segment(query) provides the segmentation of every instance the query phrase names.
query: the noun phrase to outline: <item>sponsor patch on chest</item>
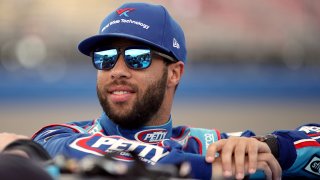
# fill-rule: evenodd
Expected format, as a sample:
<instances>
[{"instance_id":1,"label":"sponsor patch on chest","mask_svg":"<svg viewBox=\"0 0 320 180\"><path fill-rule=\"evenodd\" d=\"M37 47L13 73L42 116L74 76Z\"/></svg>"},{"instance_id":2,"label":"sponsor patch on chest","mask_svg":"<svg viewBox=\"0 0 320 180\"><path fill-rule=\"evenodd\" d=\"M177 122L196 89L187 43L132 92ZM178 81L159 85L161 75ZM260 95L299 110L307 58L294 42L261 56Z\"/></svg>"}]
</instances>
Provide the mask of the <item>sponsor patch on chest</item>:
<instances>
[{"instance_id":1,"label":"sponsor patch on chest","mask_svg":"<svg viewBox=\"0 0 320 180\"><path fill-rule=\"evenodd\" d=\"M151 164L155 163L160 159L165 156L169 153L163 148L158 146L140 142L136 141L128 140L122 137L118 136L105 136L100 133L96 133L90 136L82 137L77 139L70 144L70 147L77 150L87 154L92 154L102 156L107 153L116 152L121 152L117 159L121 160L128 161L132 160L132 158L128 152L131 152L137 155L141 160Z\"/></svg>"},{"instance_id":2,"label":"sponsor patch on chest","mask_svg":"<svg viewBox=\"0 0 320 180\"><path fill-rule=\"evenodd\" d=\"M164 129L147 129L149 130L144 130L136 133L134 137L135 137L136 140L141 142L155 144L164 140L168 132Z\"/></svg>"}]
</instances>

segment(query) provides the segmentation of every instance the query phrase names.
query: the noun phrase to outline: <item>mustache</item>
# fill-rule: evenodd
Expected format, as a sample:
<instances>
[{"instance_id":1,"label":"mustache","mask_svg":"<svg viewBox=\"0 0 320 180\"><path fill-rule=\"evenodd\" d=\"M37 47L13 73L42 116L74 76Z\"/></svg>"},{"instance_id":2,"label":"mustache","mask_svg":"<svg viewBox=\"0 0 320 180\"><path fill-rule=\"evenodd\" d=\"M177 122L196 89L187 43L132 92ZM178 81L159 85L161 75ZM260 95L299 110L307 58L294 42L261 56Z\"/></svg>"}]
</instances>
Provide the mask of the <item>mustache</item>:
<instances>
[{"instance_id":1,"label":"mustache","mask_svg":"<svg viewBox=\"0 0 320 180\"><path fill-rule=\"evenodd\" d=\"M106 93L111 87L122 85L120 86L126 86L130 88L134 91L137 92L138 90L138 85L136 85L125 80L121 80L117 79L115 80L114 80L111 82L105 85L104 85L103 89Z\"/></svg>"}]
</instances>

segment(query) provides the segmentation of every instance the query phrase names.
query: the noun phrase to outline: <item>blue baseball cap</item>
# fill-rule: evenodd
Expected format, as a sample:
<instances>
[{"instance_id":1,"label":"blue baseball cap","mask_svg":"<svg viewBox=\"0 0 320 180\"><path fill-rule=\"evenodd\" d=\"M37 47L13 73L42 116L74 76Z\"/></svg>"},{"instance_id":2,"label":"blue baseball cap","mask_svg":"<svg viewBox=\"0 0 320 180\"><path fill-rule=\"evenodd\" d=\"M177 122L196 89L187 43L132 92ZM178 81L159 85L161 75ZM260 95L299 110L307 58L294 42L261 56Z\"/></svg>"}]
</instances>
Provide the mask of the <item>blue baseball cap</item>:
<instances>
[{"instance_id":1,"label":"blue baseball cap","mask_svg":"<svg viewBox=\"0 0 320 180\"><path fill-rule=\"evenodd\" d=\"M105 44L117 38L124 38L140 42L155 48L173 57L178 60L185 62L186 60L186 49L184 33L179 24L170 16L168 12L163 6L144 3L126 3L121 6L115 11L111 13L102 21L98 35L95 35L84 40L79 44L78 48L80 52L90 57L90 53L101 44Z\"/></svg>"}]
</instances>

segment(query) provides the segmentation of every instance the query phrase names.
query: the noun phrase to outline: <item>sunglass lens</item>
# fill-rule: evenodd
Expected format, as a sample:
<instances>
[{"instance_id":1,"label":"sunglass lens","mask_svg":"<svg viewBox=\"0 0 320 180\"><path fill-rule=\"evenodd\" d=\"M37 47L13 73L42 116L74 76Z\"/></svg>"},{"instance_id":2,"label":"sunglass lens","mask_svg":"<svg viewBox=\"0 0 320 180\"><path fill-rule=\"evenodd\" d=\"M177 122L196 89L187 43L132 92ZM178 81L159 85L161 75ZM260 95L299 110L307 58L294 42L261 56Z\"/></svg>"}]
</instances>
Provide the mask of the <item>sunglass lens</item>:
<instances>
[{"instance_id":1,"label":"sunglass lens","mask_svg":"<svg viewBox=\"0 0 320 180\"><path fill-rule=\"evenodd\" d=\"M126 49L125 52L125 59L128 66L134 69L144 69L150 66L151 62L151 56L150 49Z\"/></svg>"},{"instance_id":2,"label":"sunglass lens","mask_svg":"<svg viewBox=\"0 0 320 180\"><path fill-rule=\"evenodd\" d=\"M115 64L116 63L118 54L116 49L111 49L107 50L99 51L94 52L93 58L93 62L96 69L103 70L111 69Z\"/></svg>"}]
</instances>

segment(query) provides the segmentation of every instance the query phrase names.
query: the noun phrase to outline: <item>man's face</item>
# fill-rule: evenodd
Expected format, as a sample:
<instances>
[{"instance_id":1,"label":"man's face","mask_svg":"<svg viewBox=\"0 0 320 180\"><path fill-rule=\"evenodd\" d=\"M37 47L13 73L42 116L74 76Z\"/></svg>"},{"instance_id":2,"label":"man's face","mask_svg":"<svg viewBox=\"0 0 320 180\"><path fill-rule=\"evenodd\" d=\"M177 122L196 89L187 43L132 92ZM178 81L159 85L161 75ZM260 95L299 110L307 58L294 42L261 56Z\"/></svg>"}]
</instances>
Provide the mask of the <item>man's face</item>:
<instances>
[{"instance_id":1,"label":"man's face","mask_svg":"<svg viewBox=\"0 0 320 180\"><path fill-rule=\"evenodd\" d=\"M147 124L151 119L156 117L163 102L166 91L168 71L167 66L164 62L163 59L157 56L153 56L151 65L147 69L139 70L130 69L125 63L122 53L117 62L113 68L109 70L99 70L97 77L97 92L100 103L104 111L111 120L122 127L130 129L137 128ZM129 41L120 41L111 45L114 47L124 47L140 45Z\"/></svg>"}]
</instances>

